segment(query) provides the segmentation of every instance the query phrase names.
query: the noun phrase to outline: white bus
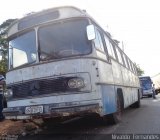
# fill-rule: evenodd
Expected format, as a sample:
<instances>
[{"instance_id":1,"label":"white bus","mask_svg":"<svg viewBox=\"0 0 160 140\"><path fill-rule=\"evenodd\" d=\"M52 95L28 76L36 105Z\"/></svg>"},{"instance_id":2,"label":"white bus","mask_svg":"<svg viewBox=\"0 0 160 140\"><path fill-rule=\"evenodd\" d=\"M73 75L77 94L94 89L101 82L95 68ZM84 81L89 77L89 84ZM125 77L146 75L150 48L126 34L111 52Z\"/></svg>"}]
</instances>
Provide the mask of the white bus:
<instances>
[{"instance_id":1,"label":"white bus","mask_svg":"<svg viewBox=\"0 0 160 140\"><path fill-rule=\"evenodd\" d=\"M140 104L140 88L139 79L137 75L136 68L134 64L128 57L118 46L111 37L109 33L104 31L98 23L84 11L74 7L66 6L46 10L32 14L18 20L10 27L8 32L9 50L9 70L6 75L7 91L4 96L7 98L7 108L5 108L3 112L7 119L29 119L39 117L43 118L47 117L49 118L64 117L68 116L72 117L85 115L96 114L101 117L104 122L108 121L117 122L121 119L121 111L125 108L131 106L139 108Z\"/></svg>"}]
</instances>

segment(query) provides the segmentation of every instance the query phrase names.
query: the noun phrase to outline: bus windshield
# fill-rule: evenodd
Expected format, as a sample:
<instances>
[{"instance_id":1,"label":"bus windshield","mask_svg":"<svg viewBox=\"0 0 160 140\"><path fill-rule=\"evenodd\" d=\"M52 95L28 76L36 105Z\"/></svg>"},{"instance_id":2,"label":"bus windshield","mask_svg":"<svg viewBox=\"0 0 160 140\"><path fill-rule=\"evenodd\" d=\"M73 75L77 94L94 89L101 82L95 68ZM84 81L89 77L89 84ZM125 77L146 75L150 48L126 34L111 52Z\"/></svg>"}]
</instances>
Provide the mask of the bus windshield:
<instances>
[{"instance_id":1,"label":"bus windshield","mask_svg":"<svg viewBox=\"0 0 160 140\"><path fill-rule=\"evenodd\" d=\"M38 33L39 37L40 55L40 60L43 61L53 59L57 59L71 56L89 54L91 51L91 43L87 40L86 27L88 25L88 21L83 19L84 20L81 19L77 20L69 20L62 22L57 23L50 25L44 26L40 28Z\"/></svg>"},{"instance_id":2,"label":"bus windshield","mask_svg":"<svg viewBox=\"0 0 160 140\"><path fill-rule=\"evenodd\" d=\"M38 56L40 60L40 61L44 61L54 59L58 59L66 57L89 54L91 51L91 43L87 38L86 28L88 24L88 21L84 19L77 19L75 20L69 20L43 26L42 27L40 26L38 30L38 37L37 35L38 40L39 52L37 53L36 45L36 35L35 30L19 35L15 36L17 37L9 41L9 47L10 45L9 54L10 68L14 68L20 66L30 64L37 61L37 57L36 53L40 55Z\"/></svg>"},{"instance_id":3,"label":"bus windshield","mask_svg":"<svg viewBox=\"0 0 160 140\"><path fill-rule=\"evenodd\" d=\"M25 64L29 64L35 62L36 60L36 39L35 32L34 30L29 32L28 32L17 37L10 41L9 42L9 47L10 47L9 51L10 65L11 65L10 67L14 68Z\"/></svg>"}]
</instances>

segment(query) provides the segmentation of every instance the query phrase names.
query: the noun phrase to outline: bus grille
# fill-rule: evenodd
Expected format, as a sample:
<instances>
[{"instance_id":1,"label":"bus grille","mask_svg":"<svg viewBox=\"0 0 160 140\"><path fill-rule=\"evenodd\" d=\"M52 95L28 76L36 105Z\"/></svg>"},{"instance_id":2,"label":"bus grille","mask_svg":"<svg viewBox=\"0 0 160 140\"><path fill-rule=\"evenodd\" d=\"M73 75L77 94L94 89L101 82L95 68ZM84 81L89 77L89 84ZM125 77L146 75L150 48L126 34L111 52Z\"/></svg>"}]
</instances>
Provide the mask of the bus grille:
<instances>
[{"instance_id":1,"label":"bus grille","mask_svg":"<svg viewBox=\"0 0 160 140\"><path fill-rule=\"evenodd\" d=\"M69 89L67 85L69 79L74 78L76 77L68 77L70 78L62 77L64 78L50 79L44 79L31 81L23 83L17 84L18 85L13 85L7 88L11 88L13 91L13 98L22 98L30 96L35 96L54 93L58 93L58 94L70 91L72 92L74 90ZM76 90L77 92L77 89Z\"/></svg>"}]
</instances>

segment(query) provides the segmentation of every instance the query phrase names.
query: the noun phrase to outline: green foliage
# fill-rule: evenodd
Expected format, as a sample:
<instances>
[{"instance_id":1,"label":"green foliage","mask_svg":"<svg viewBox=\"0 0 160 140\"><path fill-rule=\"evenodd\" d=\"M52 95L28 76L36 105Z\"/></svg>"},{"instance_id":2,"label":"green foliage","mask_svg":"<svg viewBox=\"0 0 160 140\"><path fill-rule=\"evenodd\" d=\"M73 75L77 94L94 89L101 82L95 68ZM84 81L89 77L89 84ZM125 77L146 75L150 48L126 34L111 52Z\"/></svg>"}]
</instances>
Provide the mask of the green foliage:
<instances>
[{"instance_id":1,"label":"green foliage","mask_svg":"<svg viewBox=\"0 0 160 140\"><path fill-rule=\"evenodd\" d=\"M141 69L139 65L140 64L137 64L135 63L138 75L138 76L142 76L144 74L144 70Z\"/></svg>"},{"instance_id":2,"label":"green foliage","mask_svg":"<svg viewBox=\"0 0 160 140\"><path fill-rule=\"evenodd\" d=\"M5 60L1 60L0 63L0 74L5 75L7 70L7 59L3 59Z\"/></svg>"},{"instance_id":3,"label":"green foliage","mask_svg":"<svg viewBox=\"0 0 160 140\"><path fill-rule=\"evenodd\" d=\"M6 36L7 38L7 32L9 27L11 23L12 23L17 19L9 19L5 21L0 25L0 53L2 57L2 59L0 61L0 74L6 75L5 74L7 71L7 52L8 44Z\"/></svg>"},{"instance_id":4,"label":"green foliage","mask_svg":"<svg viewBox=\"0 0 160 140\"><path fill-rule=\"evenodd\" d=\"M5 36L7 33L8 27L9 27L11 23L12 23L17 19L9 19L5 21L0 25L0 36Z\"/></svg>"}]
</instances>

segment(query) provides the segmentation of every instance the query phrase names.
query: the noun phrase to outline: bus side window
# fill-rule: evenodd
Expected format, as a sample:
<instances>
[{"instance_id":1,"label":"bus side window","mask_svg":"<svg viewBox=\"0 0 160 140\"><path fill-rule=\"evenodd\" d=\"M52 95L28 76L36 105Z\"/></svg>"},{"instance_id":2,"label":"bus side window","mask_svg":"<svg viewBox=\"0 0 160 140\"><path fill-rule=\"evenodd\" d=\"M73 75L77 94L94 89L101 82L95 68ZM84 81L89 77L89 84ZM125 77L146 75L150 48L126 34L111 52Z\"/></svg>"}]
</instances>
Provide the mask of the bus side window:
<instances>
[{"instance_id":1,"label":"bus side window","mask_svg":"<svg viewBox=\"0 0 160 140\"><path fill-rule=\"evenodd\" d=\"M135 66L133 62L132 63L133 69L133 73L137 74L136 73Z\"/></svg>"},{"instance_id":2,"label":"bus side window","mask_svg":"<svg viewBox=\"0 0 160 140\"><path fill-rule=\"evenodd\" d=\"M129 58L127 56L127 60L130 71L131 70L131 66Z\"/></svg>"},{"instance_id":3,"label":"bus side window","mask_svg":"<svg viewBox=\"0 0 160 140\"><path fill-rule=\"evenodd\" d=\"M108 52L109 55L115 59L116 59L115 53L113 47L108 38L105 34L104 36L105 42Z\"/></svg>"},{"instance_id":4,"label":"bus side window","mask_svg":"<svg viewBox=\"0 0 160 140\"><path fill-rule=\"evenodd\" d=\"M104 49L103 42L100 34L98 30L96 30L96 37L94 41L94 42L96 49L104 53L105 52Z\"/></svg>"},{"instance_id":5,"label":"bus side window","mask_svg":"<svg viewBox=\"0 0 160 140\"><path fill-rule=\"evenodd\" d=\"M116 46L116 50L118 58L119 64L120 62L123 66L123 62L121 53L119 48L117 47Z\"/></svg>"},{"instance_id":6,"label":"bus side window","mask_svg":"<svg viewBox=\"0 0 160 140\"><path fill-rule=\"evenodd\" d=\"M135 71L136 76L137 74L137 67L134 63Z\"/></svg>"},{"instance_id":7,"label":"bus side window","mask_svg":"<svg viewBox=\"0 0 160 140\"><path fill-rule=\"evenodd\" d=\"M130 69L133 73L133 68L131 60L129 60L130 64L130 68L132 69Z\"/></svg>"},{"instance_id":8,"label":"bus side window","mask_svg":"<svg viewBox=\"0 0 160 140\"><path fill-rule=\"evenodd\" d=\"M125 54L123 52L123 57L126 68L129 68L128 65Z\"/></svg>"},{"instance_id":9,"label":"bus side window","mask_svg":"<svg viewBox=\"0 0 160 140\"><path fill-rule=\"evenodd\" d=\"M133 62L131 60L132 71L134 74L134 69Z\"/></svg>"},{"instance_id":10,"label":"bus side window","mask_svg":"<svg viewBox=\"0 0 160 140\"><path fill-rule=\"evenodd\" d=\"M134 63L133 66L134 72L136 75L136 71Z\"/></svg>"}]
</instances>

